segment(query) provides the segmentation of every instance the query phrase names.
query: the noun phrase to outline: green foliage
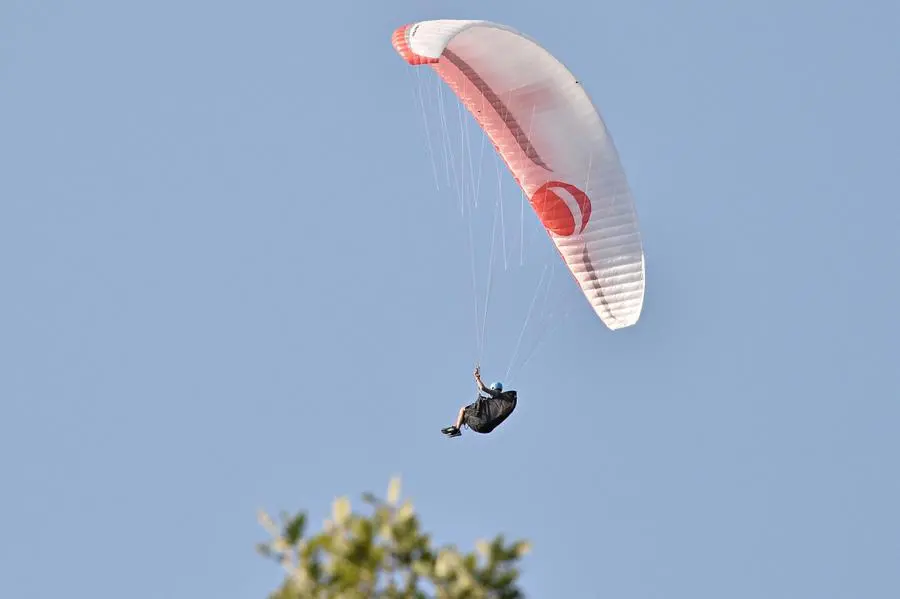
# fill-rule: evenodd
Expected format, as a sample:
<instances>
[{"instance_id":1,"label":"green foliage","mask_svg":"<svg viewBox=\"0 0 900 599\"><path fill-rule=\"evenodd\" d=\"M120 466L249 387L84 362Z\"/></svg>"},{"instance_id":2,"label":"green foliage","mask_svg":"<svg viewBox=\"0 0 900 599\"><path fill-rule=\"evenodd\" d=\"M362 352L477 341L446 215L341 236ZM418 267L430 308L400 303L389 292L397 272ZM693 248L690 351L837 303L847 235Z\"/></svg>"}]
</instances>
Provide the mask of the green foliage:
<instances>
[{"instance_id":1,"label":"green foliage","mask_svg":"<svg viewBox=\"0 0 900 599\"><path fill-rule=\"evenodd\" d=\"M260 513L260 521L273 539L259 546L260 552L280 564L287 575L279 589L270 595L270 599L420 599L432 597L439 599L521 599L525 596L518 586L518 561L530 549L525 541L507 543L501 534L489 542L478 541L475 552L466 554L452 546L434 547L429 535L423 532L410 501L399 503L400 481L394 478L389 485L387 501L382 501L370 494L363 495L364 502L372 507L372 515L366 516L352 512L349 499L337 498L332 507L332 517L325 522L324 530L314 536L304 537L307 521L304 512L293 516L282 515L280 527L265 513Z\"/></svg>"}]
</instances>

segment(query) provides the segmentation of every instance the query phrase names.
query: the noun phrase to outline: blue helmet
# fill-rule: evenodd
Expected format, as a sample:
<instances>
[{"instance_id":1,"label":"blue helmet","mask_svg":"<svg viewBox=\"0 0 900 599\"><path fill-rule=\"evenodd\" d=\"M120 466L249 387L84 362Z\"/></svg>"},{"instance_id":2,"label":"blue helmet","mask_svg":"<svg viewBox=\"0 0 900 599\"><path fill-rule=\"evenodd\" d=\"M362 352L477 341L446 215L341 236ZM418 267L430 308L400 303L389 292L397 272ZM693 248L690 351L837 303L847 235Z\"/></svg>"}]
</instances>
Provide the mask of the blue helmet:
<instances>
[{"instance_id":1,"label":"blue helmet","mask_svg":"<svg viewBox=\"0 0 900 599\"><path fill-rule=\"evenodd\" d=\"M503 387L502 383L498 381L491 384L490 389L496 391L502 391Z\"/></svg>"}]
</instances>

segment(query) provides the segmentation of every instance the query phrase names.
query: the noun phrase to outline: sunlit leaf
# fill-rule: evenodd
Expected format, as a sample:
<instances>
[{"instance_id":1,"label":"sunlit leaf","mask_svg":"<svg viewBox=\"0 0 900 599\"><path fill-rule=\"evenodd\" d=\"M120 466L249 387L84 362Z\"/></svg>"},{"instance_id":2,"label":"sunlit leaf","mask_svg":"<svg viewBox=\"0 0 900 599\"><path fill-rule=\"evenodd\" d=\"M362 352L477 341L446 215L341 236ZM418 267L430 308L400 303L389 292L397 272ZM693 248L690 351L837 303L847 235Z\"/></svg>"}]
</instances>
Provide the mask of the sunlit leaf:
<instances>
[{"instance_id":1,"label":"sunlit leaf","mask_svg":"<svg viewBox=\"0 0 900 599\"><path fill-rule=\"evenodd\" d=\"M394 505L399 501L401 490L401 481L399 477L393 477L390 481L388 488L387 496L387 500L389 504Z\"/></svg>"},{"instance_id":2,"label":"sunlit leaf","mask_svg":"<svg viewBox=\"0 0 900 599\"><path fill-rule=\"evenodd\" d=\"M348 498L344 497L339 497L333 502L332 511L332 516L336 525L339 526L343 526L349 517L351 512L351 504Z\"/></svg>"}]
</instances>

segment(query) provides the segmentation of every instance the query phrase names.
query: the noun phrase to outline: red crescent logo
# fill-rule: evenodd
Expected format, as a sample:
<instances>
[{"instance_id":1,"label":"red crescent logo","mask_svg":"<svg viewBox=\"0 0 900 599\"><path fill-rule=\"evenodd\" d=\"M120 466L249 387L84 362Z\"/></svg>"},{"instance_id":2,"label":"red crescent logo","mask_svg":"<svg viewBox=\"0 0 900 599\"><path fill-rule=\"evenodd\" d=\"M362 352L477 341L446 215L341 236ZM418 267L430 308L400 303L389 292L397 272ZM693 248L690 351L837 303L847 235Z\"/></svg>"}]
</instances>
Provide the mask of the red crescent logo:
<instances>
[{"instance_id":1,"label":"red crescent logo","mask_svg":"<svg viewBox=\"0 0 900 599\"><path fill-rule=\"evenodd\" d=\"M575 186L565 182L551 180L539 187L530 198L530 203L544 226L553 233L559 236L567 237L584 231L591 216L591 203L586 193Z\"/></svg>"}]
</instances>

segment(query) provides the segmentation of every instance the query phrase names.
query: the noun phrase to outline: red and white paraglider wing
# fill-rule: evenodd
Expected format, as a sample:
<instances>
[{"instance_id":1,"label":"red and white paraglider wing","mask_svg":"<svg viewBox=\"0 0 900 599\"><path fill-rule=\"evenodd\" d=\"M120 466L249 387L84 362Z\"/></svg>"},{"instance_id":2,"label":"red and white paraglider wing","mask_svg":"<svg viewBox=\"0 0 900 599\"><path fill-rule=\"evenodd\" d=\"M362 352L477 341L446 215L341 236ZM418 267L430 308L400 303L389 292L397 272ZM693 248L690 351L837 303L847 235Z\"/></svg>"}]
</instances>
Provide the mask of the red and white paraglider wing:
<instances>
[{"instance_id":1,"label":"red and white paraglider wing","mask_svg":"<svg viewBox=\"0 0 900 599\"><path fill-rule=\"evenodd\" d=\"M615 330L635 324L640 316L644 294L644 255L633 199L611 137L586 92L568 69L536 42L508 27L484 21L436 20L402 26L393 33L393 46L410 65L431 65L480 124L516 179L593 308L608 328Z\"/></svg>"}]
</instances>

